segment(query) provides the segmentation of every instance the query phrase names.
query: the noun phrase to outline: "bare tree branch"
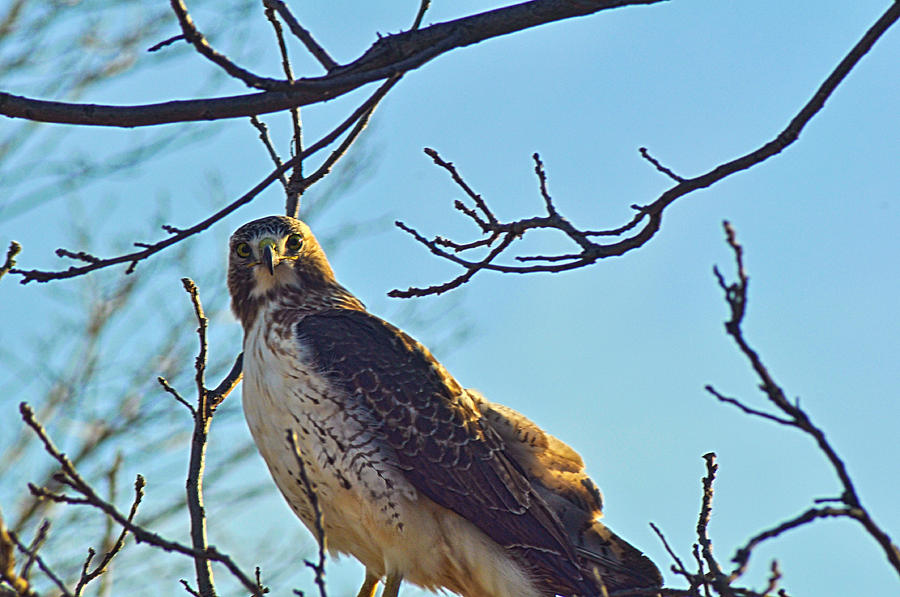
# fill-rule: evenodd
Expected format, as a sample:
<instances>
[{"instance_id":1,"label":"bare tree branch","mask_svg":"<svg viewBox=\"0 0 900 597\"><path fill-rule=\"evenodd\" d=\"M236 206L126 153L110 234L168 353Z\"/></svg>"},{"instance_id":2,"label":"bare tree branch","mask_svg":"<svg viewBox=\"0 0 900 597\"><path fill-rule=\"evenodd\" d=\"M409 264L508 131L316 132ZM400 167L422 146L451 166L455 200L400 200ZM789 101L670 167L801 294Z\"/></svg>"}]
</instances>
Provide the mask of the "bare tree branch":
<instances>
[{"instance_id":1,"label":"bare tree branch","mask_svg":"<svg viewBox=\"0 0 900 597\"><path fill-rule=\"evenodd\" d=\"M289 180L283 182L286 196L286 203L285 214L291 217L297 217L299 209L300 199L303 192L303 161L299 160L293 168ZM264 1L265 10L264 12L274 31L282 60L282 67L288 82L293 84L294 76L281 24L276 15L276 9ZM300 155L303 151L303 140L300 107L293 107L289 109L293 128L293 155ZM281 161L275 154L274 149L269 152L277 164ZM288 16L294 17L282 2L281 7ZM310 42L316 47L321 49L307 33Z\"/></svg>"},{"instance_id":2,"label":"bare tree branch","mask_svg":"<svg viewBox=\"0 0 900 597\"><path fill-rule=\"evenodd\" d=\"M296 18L282 0L263 0L264 6L268 9L277 11L288 26L293 34L302 42L307 49L319 62L324 67L326 71L331 71L339 66L305 28L302 27Z\"/></svg>"},{"instance_id":3,"label":"bare tree branch","mask_svg":"<svg viewBox=\"0 0 900 597\"><path fill-rule=\"evenodd\" d=\"M289 82L258 76L238 66L226 57L211 47L203 34L198 31L184 3L180 0L169 0L181 27L184 38L202 55L220 67L230 76L242 81L249 87L270 91L275 90L283 90L289 88Z\"/></svg>"},{"instance_id":4,"label":"bare tree branch","mask_svg":"<svg viewBox=\"0 0 900 597\"><path fill-rule=\"evenodd\" d=\"M419 29L421 25L425 15L431 4L431 0L421 0L419 9L410 30L415 30Z\"/></svg>"},{"instance_id":5,"label":"bare tree branch","mask_svg":"<svg viewBox=\"0 0 900 597\"><path fill-rule=\"evenodd\" d=\"M37 552L37 546L30 548L22 543L15 532L6 528L0 516L0 580L6 583L16 591L15 595L23 597L37 597L26 577L15 573L15 549L17 549L28 557L29 561L36 563L40 569L57 587L64 597L74 597L62 581L44 561Z\"/></svg>"},{"instance_id":6,"label":"bare tree branch","mask_svg":"<svg viewBox=\"0 0 900 597\"><path fill-rule=\"evenodd\" d=\"M89 505L101 511L133 534L137 541L149 544L167 551L179 553L194 558L205 558L222 563L254 597L263 597L264 591L246 574L239 568L229 556L210 546L203 552L164 538L132 522L114 506L99 496L91 486L77 471L67 456L58 450L43 427L36 419L33 411L29 405L23 402L20 406L20 411L24 421L37 435L41 441L46 452L60 465L66 484L80 493L85 498L70 498L53 494L31 485L33 490L51 499L61 498L60 501ZM142 478L139 474L135 487L142 491L144 483ZM41 559L36 560L41 567Z\"/></svg>"},{"instance_id":7,"label":"bare tree branch","mask_svg":"<svg viewBox=\"0 0 900 597\"><path fill-rule=\"evenodd\" d=\"M183 278L182 282L191 299L198 324L199 349L195 362L195 380L198 396L196 408L193 410L194 422L186 487L192 545L197 552L206 552L208 545L205 510L203 502L202 484L208 435L214 408L209 402L209 397L205 385L205 374L208 348L206 334L208 321L204 314L197 287L190 278ZM201 597L215 597L213 574L209 560L205 558L194 558L198 592Z\"/></svg>"},{"instance_id":8,"label":"bare tree branch","mask_svg":"<svg viewBox=\"0 0 900 597\"><path fill-rule=\"evenodd\" d=\"M715 268L716 277L731 311L731 317L725 324L725 328L749 363L760 381L760 388L770 402L790 418L785 419L747 407L733 398L723 400L739 406L747 412L781 424L797 428L812 437L831 465L843 489L840 500L847 508L828 508L812 509L800 516L776 528L776 534L764 533L760 536L765 539L818 517L845 516L858 521L881 547L892 567L900 576L900 549L871 517L863 506L845 464L825 436L824 432L812 422L809 416L799 405L788 400L783 390L773 378L759 355L745 340L741 326L746 315L748 278L744 267L743 250L730 223L723 223L727 241L735 256L737 280L730 284L726 283L722 274ZM744 569L750 556L750 550L739 550L733 559L738 565L733 575ZM719 400L725 398L707 386Z\"/></svg>"},{"instance_id":9,"label":"bare tree branch","mask_svg":"<svg viewBox=\"0 0 900 597\"><path fill-rule=\"evenodd\" d=\"M658 170L679 182L645 206L632 205L637 212L631 220L618 228L600 231L590 231L577 228L559 214L547 200L543 165L538 165L541 190L548 211L547 215L504 222L490 220L482 221L473 210L462 209L466 215L476 221L483 235L482 239L466 243L451 241L438 237L430 240L409 226L398 224L434 254L462 267L466 272L449 282L428 287L392 291L388 295L403 298L441 293L459 286L479 271L486 270L507 273L561 272L583 267L609 257L619 256L641 247L654 237L660 228L664 210L678 199L695 191L706 188L733 174L752 167L776 155L796 141L804 128L824 105L826 101L875 43L900 17L900 3L895 1L845 56L808 101L777 136L757 149L693 178L682 178L663 166L644 149L640 152ZM501 252L492 252L489 259L465 259L459 256L459 252L492 244L498 238L505 235L521 237L525 232L537 229L558 229L578 246L578 252L549 256L516 256L517 260L529 265L509 265L495 261ZM482 213L491 213L482 200L443 159L438 158L433 150L425 150L439 165L449 170L454 180L471 198ZM593 242L592 236L621 236L636 229L632 235L608 244Z\"/></svg>"},{"instance_id":10,"label":"bare tree branch","mask_svg":"<svg viewBox=\"0 0 900 597\"><path fill-rule=\"evenodd\" d=\"M386 81L347 118L318 141L274 170L249 191L228 205L202 221L184 230L166 225L164 229L170 233L170 237L156 243L135 243L141 250L110 258L102 259L83 252L76 254L64 249L57 250L58 255L78 258L88 262L83 266L74 266L58 271L26 270L12 268L9 272L23 276L20 282L24 284L33 281L43 282L80 276L95 270L120 264L129 263L126 273L131 273L139 262L187 238L204 230L239 208L249 203L272 183L298 163L328 146L353 126L349 137L331 154L314 174L304 180L305 189L321 179L346 152L350 144L364 129L374 109L400 78L396 77Z\"/></svg>"},{"instance_id":11,"label":"bare tree branch","mask_svg":"<svg viewBox=\"0 0 900 597\"><path fill-rule=\"evenodd\" d=\"M114 544L107 550L102 559L92 571L88 570L90 562L94 554L94 550L90 549L88 558L83 567L82 572L75 589L75 596L77 597L81 595L84 588L87 584L107 571L108 567L112 560L122 550L128 532L127 528L123 527ZM129 523L133 523L134 518L143 495L143 479L139 476L135 483L135 497L128 515L127 519Z\"/></svg>"},{"instance_id":12,"label":"bare tree branch","mask_svg":"<svg viewBox=\"0 0 900 597\"><path fill-rule=\"evenodd\" d=\"M489 39L552 22L625 6L654 4L665 0L585 0L578 2L563 0L533 0L419 29L382 37L357 60L345 66L335 68L327 76L300 79L282 89L251 94L199 100L186 100L134 106L114 106L46 101L0 92L0 114L37 121L87 125L131 127L180 122L242 117L280 111L292 107L308 105L332 99L366 84L416 69L441 54ZM255 81L261 85L270 85L266 80Z\"/></svg>"},{"instance_id":13,"label":"bare tree branch","mask_svg":"<svg viewBox=\"0 0 900 597\"><path fill-rule=\"evenodd\" d=\"M0 279L12 269L15 267L16 263L15 257L20 253L22 248L20 244L15 241L11 241L7 253L6 259L4 263L0 268Z\"/></svg>"}]
</instances>

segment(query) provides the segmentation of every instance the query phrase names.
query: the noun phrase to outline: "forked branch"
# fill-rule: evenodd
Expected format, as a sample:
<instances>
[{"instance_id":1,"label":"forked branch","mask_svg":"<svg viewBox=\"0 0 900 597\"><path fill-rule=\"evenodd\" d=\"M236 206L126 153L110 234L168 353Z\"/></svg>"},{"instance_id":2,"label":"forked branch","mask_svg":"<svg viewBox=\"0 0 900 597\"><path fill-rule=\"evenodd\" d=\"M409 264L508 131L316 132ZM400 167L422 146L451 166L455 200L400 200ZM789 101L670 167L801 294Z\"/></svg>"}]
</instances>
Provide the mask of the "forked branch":
<instances>
[{"instance_id":1,"label":"forked branch","mask_svg":"<svg viewBox=\"0 0 900 597\"><path fill-rule=\"evenodd\" d=\"M453 166L431 149L424 150L438 165L448 171L453 179L473 202L474 207L457 202L455 207L474 222L481 237L468 241L454 241L439 236L429 239L408 225L398 222L398 226L409 233L433 254L456 264L463 269L463 273L448 282L427 287L390 291L390 296L404 298L438 294L460 286L481 271L510 273L561 272L588 266L602 259L623 255L641 247L654 237L660 228L664 211L678 199L696 191L707 188L732 175L761 163L776 155L796 141L804 128L824 105L826 101L875 43L900 17L900 2L894 2L845 56L807 102L775 138L743 156L716 166L707 172L691 178L682 177L650 155L643 147L640 154L657 170L677 183L647 205L632 205L635 215L619 227L601 230L590 230L573 225L556 210L547 190L543 166L538 156L534 156L540 191L545 203L546 214L504 222L497 219L482 199L462 178ZM572 252L549 255L514 255L517 264L499 260L510 251L494 251L485 258L480 259L463 256L490 246L499 239L517 239L532 230L555 230L567 237L574 245ZM620 239L609 243L598 242L597 237L614 237Z\"/></svg>"},{"instance_id":2,"label":"forked branch","mask_svg":"<svg viewBox=\"0 0 900 597\"><path fill-rule=\"evenodd\" d=\"M724 293L731 315L725 326L726 331L732 338L740 351L747 359L760 382L759 387L771 405L785 416L780 416L747 406L738 399L725 397L711 386L705 388L720 401L737 406L745 413L797 429L810 436L829 462L842 488L840 497L834 500L843 504L842 508L813 508L794 518L756 536L743 548L739 549L733 559L737 566L731 574L732 577L742 574L746 567L753 547L763 541L779 535L783 532L820 518L845 517L858 521L883 550L890 564L900 577L900 551L887 534L873 519L862 503L845 464L826 437L823 431L813 423L809 415L795 402L790 401L781 387L774 379L759 355L749 344L743 335L742 324L746 314L748 279L744 265L742 248L730 223L725 221L724 226L727 241L735 256L737 280L729 284L716 267L715 275Z\"/></svg>"}]
</instances>

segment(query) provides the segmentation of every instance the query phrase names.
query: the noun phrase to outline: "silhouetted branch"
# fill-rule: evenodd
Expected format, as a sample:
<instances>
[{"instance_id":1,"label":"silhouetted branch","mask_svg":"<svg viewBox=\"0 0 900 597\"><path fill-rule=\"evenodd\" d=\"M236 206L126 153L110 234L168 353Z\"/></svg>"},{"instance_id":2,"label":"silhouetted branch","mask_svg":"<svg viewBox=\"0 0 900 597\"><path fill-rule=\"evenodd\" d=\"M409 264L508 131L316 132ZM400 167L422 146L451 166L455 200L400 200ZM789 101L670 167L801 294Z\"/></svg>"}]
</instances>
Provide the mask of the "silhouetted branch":
<instances>
[{"instance_id":1,"label":"silhouetted branch","mask_svg":"<svg viewBox=\"0 0 900 597\"><path fill-rule=\"evenodd\" d=\"M247 86L267 91L282 90L289 88L289 82L259 76L238 66L225 56L211 47L203 34L198 31L184 3L180 0L169 0L181 27L184 38L203 56L220 67L230 76L244 82Z\"/></svg>"},{"instance_id":2,"label":"silhouetted branch","mask_svg":"<svg viewBox=\"0 0 900 597\"><path fill-rule=\"evenodd\" d=\"M693 576L688 572L679 556L674 552L661 530L652 522L649 524L660 540L669 555L675 563L671 568L672 571L682 576L690 582L691 582L691 590L695 588L693 584Z\"/></svg>"},{"instance_id":3,"label":"silhouetted branch","mask_svg":"<svg viewBox=\"0 0 900 597\"><path fill-rule=\"evenodd\" d=\"M302 27L286 5L280 0L262 0L265 8L277 11L288 26L293 34L302 42L307 49L319 62L324 67L326 71L331 71L339 66L305 28Z\"/></svg>"},{"instance_id":4,"label":"silhouetted branch","mask_svg":"<svg viewBox=\"0 0 900 597\"><path fill-rule=\"evenodd\" d=\"M58 450L43 427L36 419L33 411L29 405L23 402L19 405L24 422L37 434L43 445L46 452L60 465L61 471L57 478L66 485L74 489L85 497L75 498L54 494L33 485L28 486L38 495L63 502L89 505L103 512L118 524L132 533L136 541L149 544L169 552L179 553L194 558L205 558L222 563L254 597L263 597L264 592L249 576L242 572L230 557L211 546L202 551L166 539L132 522L112 504L101 498L91 486L82 478L66 455ZM138 475L135 486L137 492L142 493L144 484L143 476ZM38 558L37 562L40 567L42 563Z\"/></svg>"},{"instance_id":5,"label":"silhouetted branch","mask_svg":"<svg viewBox=\"0 0 900 597\"><path fill-rule=\"evenodd\" d=\"M125 273L131 273L139 262L193 235L203 231L239 208L249 203L272 183L298 163L328 146L352 127L349 136L326 159L316 173L304 180L304 190L321 179L345 153L350 144L364 129L373 111L399 78L392 78L385 82L348 117L330 132L315 143L274 170L249 191L233 202L202 221L188 228L180 229L169 226L163 227L173 235L154 244L144 243L134 243L144 248L139 251L104 259L91 256L87 265L69 268L65 270L53 271L11 269L10 273L21 275L23 284L33 281L44 282L78 276L103 268L125 263L130 264ZM71 252L61 249L56 252L71 256ZM82 256L88 255L82 252Z\"/></svg>"},{"instance_id":6,"label":"silhouetted branch","mask_svg":"<svg viewBox=\"0 0 900 597\"><path fill-rule=\"evenodd\" d=\"M676 174L670 169L661 164L657 159L653 157L645 147L640 147L639 152L642 157L648 161L660 172L664 174L676 182L680 183L685 181L684 178Z\"/></svg>"},{"instance_id":7,"label":"silhouetted branch","mask_svg":"<svg viewBox=\"0 0 900 597\"><path fill-rule=\"evenodd\" d=\"M724 574L720 565L714 556L712 549L712 543L709 537L708 530L712 509L712 502L714 490L713 485L718 467L715 453L710 452L703 456L706 463L707 475L702 479L703 491L700 511L696 528L697 537L703 559L706 563L712 578L712 585L722 597L734 597L734 593L730 585L730 581Z\"/></svg>"},{"instance_id":8,"label":"silhouetted branch","mask_svg":"<svg viewBox=\"0 0 900 597\"><path fill-rule=\"evenodd\" d=\"M49 520L45 519L41 521L36 533L28 547L29 556L22 566L20 576L27 581L30 575L30 569L35 562L34 556L38 551L46 540L48 535L49 529L51 524ZM3 520L0 520L1 525Z\"/></svg>"},{"instance_id":9,"label":"silhouetted branch","mask_svg":"<svg viewBox=\"0 0 900 597\"><path fill-rule=\"evenodd\" d=\"M449 282L428 287L390 291L389 296L405 298L445 292L460 285L482 270L510 273L561 272L583 267L609 257L619 256L643 246L659 231L665 209L678 199L695 191L709 187L729 176L752 167L776 155L795 142L806 125L818 112L837 87L874 44L900 17L900 3L894 2L847 54L785 128L772 140L745 155L717 166L705 173L692 178L683 178L663 166L642 147L641 155L657 169L677 183L648 205L632 205L637 212L629 222L617 228L598 231L590 231L576 227L558 213L546 193L546 180L539 158L535 157L536 168L539 172L540 189L547 209L547 215L502 222L489 218L485 221L471 208L459 208L478 225L484 238L471 242L457 242L438 237L430 240L407 225L397 224L435 254L462 267L466 273ZM578 248L577 252L548 256L516 256L515 259L529 265L513 265L496 261L502 252L492 252L489 259L463 259L457 253L490 245L499 237L511 234L518 238L528 231L538 229L555 229L567 236ZM473 201L482 214L491 214L490 209L453 168L432 150L425 150L436 163L449 171L454 180ZM591 237L598 236L620 237L635 230L632 235L607 244L594 242Z\"/></svg>"},{"instance_id":10,"label":"silhouetted branch","mask_svg":"<svg viewBox=\"0 0 900 597\"><path fill-rule=\"evenodd\" d=\"M382 37L358 59L348 65L334 68L326 76L298 79L293 84L241 74L241 79L262 87L272 86L278 90L212 99L174 101L136 106L96 105L46 101L0 92L0 114L37 121L87 125L133 127L168 123L241 117L247 117L330 100L372 82L416 69L441 54L486 40L552 22L625 6L654 4L664 0L585 0L578 2L563 0L533 0L438 24L425 28ZM204 48L205 56L212 58Z\"/></svg>"},{"instance_id":11,"label":"silhouetted branch","mask_svg":"<svg viewBox=\"0 0 900 597\"><path fill-rule=\"evenodd\" d=\"M145 51L149 52L155 52L160 50L178 41L186 40L186 36L182 33L171 37L157 43L150 47Z\"/></svg>"},{"instance_id":12,"label":"silhouetted branch","mask_svg":"<svg viewBox=\"0 0 900 597\"><path fill-rule=\"evenodd\" d=\"M283 167L283 163L274 146L270 137L267 125L255 116L250 116L250 123L256 128L259 133L259 137L275 166L279 169ZM287 178L282 174L279 179L284 189L287 190L288 184Z\"/></svg>"},{"instance_id":13,"label":"silhouetted branch","mask_svg":"<svg viewBox=\"0 0 900 597\"><path fill-rule=\"evenodd\" d=\"M116 541L106 552L101 560L93 570L89 571L89 565L96 552L90 547L89 554L83 566L82 571L74 592L76 597L80 596L85 586L90 582L106 572L108 567L112 560L122 549L128 532L127 528L123 527ZM135 484L135 497L132 503L127 519L129 523L133 523L134 518L143 495L143 479L139 476Z\"/></svg>"},{"instance_id":14,"label":"silhouetted branch","mask_svg":"<svg viewBox=\"0 0 900 597\"><path fill-rule=\"evenodd\" d=\"M422 23L425 14L429 8L431 4L431 0L421 0L419 9L410 30L415 30L419 29Z\"/></svg>"},{"instance_id":15,"label":"silhouetted branch","mask_svg":"<svg viewBox=\"0 0 900 597\"><path fill-rule=\"evenodd\" d=\"M300 198L303 192L303 161L301 160L293 167L289 181L285 181L284 188L286 195L286 215L296 218L299 210ZM273 28L282 61L282 67L288 82L293 84L294 76L281 24L276 15L276 8L264 0L265 14ZM303 150L303 140L300 107L293 107L289 109L293 128L293 155L301 155ZM324 53L308 33L303 30L307 35L308 42ZM280 7L286 15L293 19L293 16L282 2ZM293 22L299 27L299 23ZM273 157L278 163L278 159Z\"/></svg>"},{"instance_id":16,"label":"silhouetted branch","mask_svg":"<svg viewBox=\"0 0 900 597\"><path fill-rule=\"evenodd\" d=\"M195 382L198 397L196 407L191 406L160 376L160 382L166 390L188 406L193 416L194 422L186 487L192 545L196 553L205 554L210 550L207 540L206 518L203 500L203 479L209 430L216 409L240 380L243 354L238 356L230 372L215 390L208 390L205 385L205 375L208 351L207 330L208 322L203 309L196 284L190 278L183 278L182 283L191 300L198 326L197 331L199 343L198 353L195 362ZM204 556L195 556L194 560L197 583L197 593L202 597L215 597L216 593L210 559ZM256 589L265 593L257 577ZM185 587L189 592L193 591L185 582Z\"/></svg>"},{"instance_id":17,"label":"silhouetted branch","mask_svg":"<svg viewBox=\"0 0 900 597\"><path fill-rule=\"evenodd\" d=\"M796 428L812 437L831 465L843 489L840 500L846 508L814 508L772 530L761 534L759 540L767 539L816 518L842 516L858 521L881 547L893 568L900 576L900 550L874 521L863 506L845 464L825 436L824 432L814 424L807 413L796 403L792 403L771 375L758 353L750 346L744 337L741 325L746 314L748 278L743 261L743 250L730 223L723 223L727 242L735 256L737 279L729 285L716 267L714 271L731 313L730 319L725 323L725 328L749 363L760 381L760 388L768 400L788 418L783 418L748 407L738 400L724 397L711 386L706 389L720 400L736 405L745 412L784 425ZM739 551L732 560L738 565L732 576L738 575L745 569L752 547L760 541L751 541L748 546Z\"/></svg>"},{"instance_id":18,"label":"silhouetted branch","mask_svg":"<svg viewBox=\"0 0 900 597\"><path fill-rule=\"evenodd\" d=\"M190 278L183 278L182 282L191 299L198 325L199 348L195 363L195 381L198 395L197 404L193 412L194 422L186 487L192 545L197 552L205 552L208 546L205 511L203 500L202 483L209 429L215 406L209 403L208 391L205 386L205 372L208 348L206 334L208 321L204 314L197 287ZM212 570L209 560L205 558L194 558L198 592L203 597L216 597Z\"/></svg>"}]
</instances>

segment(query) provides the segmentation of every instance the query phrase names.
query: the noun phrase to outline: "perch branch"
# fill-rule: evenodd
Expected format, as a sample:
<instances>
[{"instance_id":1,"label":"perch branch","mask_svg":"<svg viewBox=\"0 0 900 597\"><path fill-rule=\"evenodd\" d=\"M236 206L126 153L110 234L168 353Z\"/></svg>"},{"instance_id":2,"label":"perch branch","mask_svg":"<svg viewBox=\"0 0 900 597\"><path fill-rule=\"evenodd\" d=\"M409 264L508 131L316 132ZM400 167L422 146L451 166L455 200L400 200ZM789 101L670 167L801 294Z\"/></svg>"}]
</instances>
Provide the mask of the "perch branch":
<instances>
[{"instance_id":1,"label":"perch branch","mask_svg":"<svg viewBox=\"0 0 900 597\"><path fill-rule=\"evenodd\" d=\"M665 0L583 0L577 3L566 0L533 0L429 26L425 28L382 37L368 50L354 62L334 69L323 77L297 79L285 89L209 99L176 101L136 106L96 105L46 101L0 92L0 114L36 121L87 125L133 127L168 123L242 117L280 111L291 107L323 102L347 93L366 84L416 69L434 58L451 50L548 23L626 6L654 4ZM266 79L255 81L261 85L269 85Z\"/></svg>"}]
</instances>

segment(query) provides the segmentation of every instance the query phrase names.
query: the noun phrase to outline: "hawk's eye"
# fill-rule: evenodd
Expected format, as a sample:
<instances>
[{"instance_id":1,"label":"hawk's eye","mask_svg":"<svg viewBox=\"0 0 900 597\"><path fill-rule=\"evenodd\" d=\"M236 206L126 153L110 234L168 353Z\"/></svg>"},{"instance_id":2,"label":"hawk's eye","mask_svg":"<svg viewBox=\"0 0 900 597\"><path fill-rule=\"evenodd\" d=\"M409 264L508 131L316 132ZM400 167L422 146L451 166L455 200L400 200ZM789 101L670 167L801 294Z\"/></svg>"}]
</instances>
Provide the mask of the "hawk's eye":
<instances>
[{"instance_id":1,"label":"hawk's eye","mask_svg":"<svg viewBox=\"0 0 900 597\"><path fill-rule=\"evenodd\" d=\"M237 256L242 258L246 258L251 255L251 251L250 246L246 243L241 243L237 244L234 251Z\"/></svg>"},{"instance_id":2,"label":"hawk's eye","mask_svg":"<svg viewBox=\"0 0 900 597\"><path fill-rule=\"evenodd\" d=\"M288 250L295 251L299 250L302 245L302 237L298 234L292 234L287 238L285 246Z\"/></svg>"}]
</instances>

